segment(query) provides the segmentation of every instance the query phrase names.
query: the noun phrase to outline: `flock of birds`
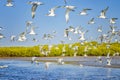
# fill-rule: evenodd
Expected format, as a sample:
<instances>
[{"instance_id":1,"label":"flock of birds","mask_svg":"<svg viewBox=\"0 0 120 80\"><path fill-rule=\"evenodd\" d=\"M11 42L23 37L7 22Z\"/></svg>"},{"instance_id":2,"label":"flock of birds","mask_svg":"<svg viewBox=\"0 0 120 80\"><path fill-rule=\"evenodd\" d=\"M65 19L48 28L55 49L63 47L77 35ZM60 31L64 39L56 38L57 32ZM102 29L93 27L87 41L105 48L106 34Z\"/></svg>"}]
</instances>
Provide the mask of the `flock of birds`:
<instances>
[{"instance_id":1,"label":"flock of birds","mask_svg":"<svg viewBox=\"0 0 120 80\"><path fill-rule=\"evenodd\" d=\"M100 34L97 39L98 40L102 43L102 42L106 42L109 43L114 40L114 41L118 42L119 40L120 34L120 30L117 30L116 24L115 26L117 20L119 19L117 18L108 18L106 15L106 14L109 9L109 7L105 7L107 8L102 9L100 13L96 18L104 19L109 20L110 28L110 30L105 33L103 33L103 27L101 26L98 27L97 32L100 33ZM84 41L85 42L88 40L85 38L85 34L90 31L88 30L84 30L83 27L79 26L77 27L69 26L68 28L64 29L64 37L68 39L68 40L72 40L71 36L70 35L71 33L77 35L79 35L78 41L79 39L80 43L84 45ZM65 0L64 0L65 4L64 6L56 6L52 8L48 11L48 15L47 13L46 16L50 16L52 17L56 16L56 15L55 11L59 8L64 8L66 9L65 16L66 23L68 23L70 19L70 12L74 12L77 7L75 6L67 5L67 1ZM24 32L20 33L17 39L17 41L18 41L22 42L27 40L26 34L27 35L39 35L35 32L35 28L36 29L38 28L34 26L32 21L26 21L26 30ZM29 1L28 4L31 5L32 5L31 10L31 15L32 19L34 19L36 14L36 9L37 11L38 6L41 6L45 4L39 1ZM54 31L50 34L44 34L43 37L44 40L49 40L53 39L56 35L56 31ZM85 8L81 11L80 11L78 15L82 16L86 16L89 14L87 13L93 9L89 8ZM9 7L13 7L14 5L14 4L13 0L7 0L6 6ZM88 22L88 26L89 25L95 24L95 18L91 18ZM49 50L47 51L42 51L42 48L40 48L41 53L45 54L46 56L50 52L51 46L49 46ZM107 61L107 65L111 65L111 59L108 53ZM16 37L18 36L14 35L11 35L10 40L13 41L11 42L16 41ZM59 58L61 59L58 59L58 63L60 64L64 64L63 59ZM5 37L5 36L0 32L0 39L6 38ZM63 47L62 52L64 53L66 51L65 48L66 47ZM38 40L34 38L32 39L34 42L38 42ZM34 62L36 58L37 57L33 57L32 60L32 62ZM5 29L2 27L0 27L0 31L1 31ZM74 47L75 52L78 48L77 45L76 47ZM46 63L46 68L48 67L50 63ZM101 57L99 57L98 58L101 62ZM75 57L77 53L74 53L74 55ZM64 41L61 41L61 43L64 43ZM86 57L87 55L88 54L83 55ZM88 48L85 48L85 52L87 49ZM56 49L58 49L57 47ZM62 55L64 56L64 54Z\"/></svg>"},{"instance_id":2,"label":"flock of birds","mask_svg":"<svg viewBox=\"0 0 120 80\"><path fill-rule=\"evenodd\" d=\"M111 65L112 57L110 57L110 53L107 54L107 56L104 58L102 56L99 56L95 59L95 61L93 61L94 62L94 64L91 64L91 65L94 65L95 63L99 63L100 65L102 65L102 66L111 66L112 64ZM63 65L67 63L65 61L64 58L60 57L59 58L56 58L55 62L59 65ZM39 65L40 61L39 61L39 57L32 57L31 62L32 64L36 64ZM45 67L45 69L48 69L51 64L55 64L52 62L49 61L49 62L48 61L44 62L44 64L45 66L44 67ZM83 67L83 66L88 66L88 63L84 64L79 63L79 65L80 67ZM115 53L115 55L114 56L119 56L119 53ZM84 59L86 59L85 61L87 60L87 55L84 56ZM97 65L99 65L97 64ZM95 65L96 66L96 65Z\"/></svg>"},{"instance_id":3,"label":"flock of birds","mask_svg":"<svg viewBox=\"0 0 120 80\"><path fill-rule=\"evenodd\" d=\"M98 40L102 42L104 41L105 42L109 42L113 41L114 38L115 41L119 41L120 39L119 40L120 34L120 30L117 30L117 27L115 25L117 19L118 21L118 18L107 18L106 16L107 10L108 12L109 7L104 8L106 9L102 9L98 17L97 15L97 18L105 19L109 20L110 28L110 30L105 33L103 33L103 28L100 24L97 30L98 33L101 33L97 38L96 40ZM14 35L11 35L10 38L11 41L17 41L15 40L22 42L27 40L26 34L27 35L39 35L34 31L39 27L36 27L34 26L32 21L26 21L26 29L25 31L20 33L18 36ZM85 37L86 33L90 31L88 30L84 31L82 26L72 27L74 26L69 26L68 28L64 29L64 37L68 38L68 40L72 40L71 35L70 37L70 33L76 34L76 36L79 36L78 40L82 42L87 41L87 39ZM64 8L66 9L65 16L66 23L68 23L70 18L69 16L70 12L74 12L77 7L75 6L67 5L67 1L65 0L64 0L65 4L64 6L56 6L52 8L48 11L48 15L47 13L46 16L50 16L52 17L56 16L56 12L55 14L56 9L60 8ZM31 10L32 19L34 19L36 14L36 9L37 11L38 6L44 5L45 4L39 1L29 1L28 4L32 5ZM54 38L57 32L58 31L53 31L52 33L48 34L45 33L43 36L43 39L48 40L50 40ZM80 11L78 15L85 16L89 15L88 14L88 11L90 11L93 9L89 8L85 8L81 11ZM6 6L9 7L13 7L14 5L14 4L13 0L7 0ZM90 25L95 24L95 18L92 18L88 21L88 25ZM1 32L0 34L0 39L6 38L5 37ZM35 38L31 39L35 42L38 42L39 40ZM1 31L5 28L1 27L0 26L0 31Z\"/></svg>"}]
</instances>

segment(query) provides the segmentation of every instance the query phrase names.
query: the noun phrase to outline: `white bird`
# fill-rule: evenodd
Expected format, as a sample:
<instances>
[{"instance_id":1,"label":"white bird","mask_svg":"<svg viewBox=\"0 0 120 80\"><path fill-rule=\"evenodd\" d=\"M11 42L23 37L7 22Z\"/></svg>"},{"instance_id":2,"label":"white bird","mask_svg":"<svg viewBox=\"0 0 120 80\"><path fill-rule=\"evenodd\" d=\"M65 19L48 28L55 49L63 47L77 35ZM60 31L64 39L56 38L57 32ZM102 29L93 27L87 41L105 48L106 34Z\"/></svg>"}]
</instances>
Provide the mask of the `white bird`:
<instances>
[{"instance_id":1,"label":"white bird","mask_svg":"<svg viewBox=\"0 0 120 80\"><path fill-rule=\"evenodd\" d=\"M104 39L105 39L109 36L106 34L101 34L99 37L99 38L101 42L102 43Z\"/></svg>"},{"instance_id":2,"label":"white bird","mask_svg":"<svg viewBox=\"0 0 120 80\"><path fill-rule=\"evenodd\" d=\"M77 53L78 52L74 52L74 57L76 57Z\"/></svg>"},{"instance_id":3,"label":"white bird","mask_svg":"<svg viewBox=\"0 0 120 80\"><path fill-rule=\"evenodd\" d=\"M31 21L26 21L26 25L27 27L32 25L34 23Z\"/></svg>"},{"instance_id":4,"label":"white bird","mask_svg":"<svg viewBox=\"0 0 120 80\"><path fill-rule=\"evenodd\" d=\"M31 12L32 16L32 20L35 16L37 7L40 5L43 5L43 3L38 1L32 1L34 2L30 1L27 3L32 5Z\"/></svg>"},{"instance_id":5,"label":"white bird","mask_svg":"<svg viewBox=\"0 0 120 80\"><path fill-rule=\"evenodd\" d=\"M102 26L99 26L97 29L98 32L102 32Z\"/></svg>"},{"instance_id":6,"label":"white bird","mask_svg":"<svg viewBox=\"0 0 120 80\"><path fill-rule=\"evenodd\" d=\"M115 35L117 33L115 29L116 27L117 26L110 25L110 27L111 31L107 32L109 33L109 32L113 34L111 35Z\"/></svg>"},{"instance_id":7,"label":"white bird","mask_svg":"<svg viewBox=\"0 0 120 80\"><path fill-rule=\"evenodd\" d=\"M13 2L13 0L7 0L7 2L6 6L9 7L13 7L15 5L11 2Z\"/></svg>"},{"instance_id":8,"label":"white bird","mask_svg":"<svg viewBox=\"0 0 120 80\"><path fill-rule=\"evenodd\" d=\"M16 36L14 35L13 34L10 38L10 41L15 41Z\"/></svg>"},{"instance_id":9,"label":"white bird","mask_svg":"<svg viewBox=\"0 0 120 80\"><path fill-rule=\"evenodd\" d=\"M110 24L115 24L116 22L115 21L119 18L111 18L110 20Z\"/></svg>"},{"instance_id":10,"label":"white bird","mask_svg":"<svg viewBox=\"0 0 120 80\"><path fill-rule=\"evenodd\" d=\"M31 35L36 35L36 34L34 30L35 28L36 27L32 26L29 33Z\"/></svg>"},{"instance_id":11,"label":"white bird","mask_svg":"<svg viewBox=\"0 0 120 80\"><path fill-rule=\"evenodd\" d=\"M66 8L65 18L67 23L69 22L69 14L72 10L73 12L76 7L74 6L63 6L63 8Z\"/></svg>"},{"instance_id":12,"label":"white bird","mask_svg":"<svg viewBox=\"0 0 120 80\"><path fill-rule=\"evenodd\" d=\"M89 10L93 10L89 8L86 8L82 10L79 14L80 15L88 15L87 11Z\"/></svg>"},{"instance_id":13,"label":"white bird","mask_svg":"<svg viewBox=\"0 0 120 80\"><path fill-rule=\"evenodd\" d=\"M110 59L110 52L109 52L106 57L108 59Z\"/></svg>"},{"instance_id":14,"label":"white bird","mask_svg":"<svg viewBox=\"0 0 120 80\"><path fill-rule=\"evenodd\" d=\"M55 11L57 8L60 8L60 6L56 6L54 7L49 10L49 14L46 15L48 16L56 16Z\"/></svg>"},{"instance_id":15,"label":"white bird","mask_svg":"<svg viewBox=\"0 0 120 80\"><path fill-rule=\"evenodd\" d=\"M58 64L64 64L63 59L64 58L58 58Z\"/></svg>"},{"instance_id":16,"label":"white bird","mask_svg":"<svg viewBox=\"0 0 120 80\"><path fill-rule=\"evenodd\" d=\"M2 29L4 28L0 26L0 31L4 30Z\"/></svg>"},{"instance_id":17,"label":"white bird","mask_svg":"<svg viewBox=\"0 0 120 80\"><path fill-rule=\"evenodd\" d=\"M100 56L97 57L98 62L102 63L102 57Z\"/></svg>"},{"instance_id":18,"label":"white bird","mask_svg":"<svg viewBox=\"0 0 120 80\"><path fill-rule=\"evenodd\" d=\"M70 32L74 32L75 30L75 28L71 26L69 26L68 31Z\"/></svg>"},{"instance_id":19,"label":"white bird","mask_svg":"<svg viewBox=\"0 0 120 80\"><path fill-rule=\"evenodd\" d=\"M31 62L32 64L35 60L36 62L37 57L33 57L31 58Z\"/></svg>"},{"instance_id":20,"label":"white bird","mask_svg":"<svg viewBox=\"0 0 120 80\"><path fill-rule=\"evenodd\" d=\"M78 49L78 46L74 46L72 49L75 51L79 50Z\"/></svg>"},{"instance_id":21,"label":"white bird","mask_svg":"<svg viewBox=\"0 0 120 80\"><path fill-rule=\"evenodd\" d=\"M23 32L19 35L18 41L22 42L25 41L26 41L27 37L26 39L26 34L27 33Z\"/></svg>"},{"instance_id":22,"label":"white bird","mask_svg":"<svg viewBox=\"0 0 120 80\"><path fill-rule=\"evenodd\" d=\"M83 64L78 65L81 67L83 67Z\"/></svg>"},{"instance_id":23,"label":"white bird","mask_svg":"<svg viewBox=\"0 0 120 80\"><path fill-rule=\"evenodd\" d=\"M118 52L117 52L112 55L114 56L119 56L120 53Z\"/></svg>"},{"instance_id":24,"label":"white bird","mask_svg":"<svg viewBox=\"0 0 120 80\"><path fill-rule=\"evenodd\" d=\"M33 22L31 21L26 21L26 34L31 26L32 26Z\"/></svg>"},{"instance_id":25,"label":"white bird","mask_svg":"<svg viewBox=\"0 0 120 80\"><path fill-rule=\"evenodd\" d=\"M52 63L50 62L45 62L45 68L48 69L50 64Z\"/></svg>"},{"instance_id":26,"label":"white bird","mask_svg":"<svg viewBox=\"0 0 120 80\"><path fill-rule=\"evenodd\" d=\"M108 60L107 58L107 65L110 66L111 64L111 60L113 60L109 58Z\"/></svg>"},{"instance_id":27,"label":"white bird","mask_svg":"<svg viewBox=\"0 0 120 80\"><path fill-rule=\"evenodd\" d=\"M69 29L67 27L64 31L64 37L68 37L69 35Z\"/></svg>"},{"instance_id":28,"label":"white bird","mask_svg":"<svg viewBox=\"0 0 120 80\"><path fill-rule=\"evenodd\" d=\"M2 39L6 37L4 35L0 33L0 39Z\"/></svg>"},{"instance_id":29,"label":"white bird","mask_svg":"<svg viewBox=\"0 0 120 80\"><path fill-rule=\"evenodd\" d=\"M38 42L38 40L34 38L33 37L32 41L37 42Z\"/></svg>"},{"instance_id":30,"label":"white bird","mask_svg":"<svg viewBox=\"0 0 120 80\"><path fill-rule=\"evenodd\" d=\"M105 9L101 11L100 16L99 14L98 18L106 19L106 13L109 7L105 8Z\"/></svg>"},{"instance_id":31,"label":"white bird","mask_svg":"<svg viewBox=\"0 0 120 80\"><path fill-rule=\"evenodd\" d=\"M0 68L7 68L9 66L7 65L4 65L0 66Z\"/></svg>"},{"instance_id":32,"label":"white bird","mask_svg":"<svg viewBox=\"0 0 120 80\"><path fill-rule=\"evenodd\" d=\"M87 56L86 52L84 55L85 59Z\"/></svg>"},{"instance_id":33,"label":"white bird","mask_svg":"<svg viewBox=\"0 0 120 80\"><path fill-rule=\"evenodd\" d=\"M75 28L74 33L75 34L79 34L79 32L83 29L79 26Z\"/></svg>"},{"instance_id":34,"label":"white bird","mask_svg":"<svg viewBox=\"0 0 120 80\"><path fill-rule=\"evenodd\" d=\"M94 18L92 18L89 22L88 20L88 24L94 24L95 22L94 23Z\"/></svg>"},{"instance_id":35,"label":"white bird","mask_svg":"<svg viewBox=\"0 0 120 80\"><path fill-rule=\"evenodd\" d=\"M47 34L44 34L43 37L43 39L48 40Z\"/></svg>"},{"instance_id":36,"label":"white bird","mask_svg":"<svg viewBox=\"0 0 120 80\"><path fill-rule=\"evenodd\" d=\"M85 32L79 31L80 36L79 40L84 41L85 41L85 36L84 36L86 32L89 32L87 31L83 31Z\"/></svg>"}]
</instances>

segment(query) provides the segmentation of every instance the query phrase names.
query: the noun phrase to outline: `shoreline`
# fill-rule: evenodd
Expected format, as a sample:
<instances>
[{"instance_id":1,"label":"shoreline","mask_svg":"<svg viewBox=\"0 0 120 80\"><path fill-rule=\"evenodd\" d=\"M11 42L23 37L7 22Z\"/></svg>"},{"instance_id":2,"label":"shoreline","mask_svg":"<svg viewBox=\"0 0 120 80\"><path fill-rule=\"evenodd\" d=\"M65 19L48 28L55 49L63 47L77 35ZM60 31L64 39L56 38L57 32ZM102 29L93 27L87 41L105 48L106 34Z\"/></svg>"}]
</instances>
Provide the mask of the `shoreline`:
<instances>
[{"instance_id":1,"label":"shoreline","mask_svg":"<svg viewBox=\"0 0 120 80\"><path fill-rule=\"evenodd\" d=\"M63 58L63 60L65 63L66 64L76 65L80 66L81 65L85 66L98 67L113 68L120 68L120 61L119 63L120 59L120 56L117 56L111 57L112 59L111 65L110 66L106 65L106 56L102 56L103 63L99 63L97 60L97 57L99 56L93 56L83 57L83 56L69 57L65 56L67 57L58 56L60 57L38 57L35 59L39 62L56 62L57 64L57 59L59 58ZM31 61L31 58L33 57L0 57L0 60L16 60L27 61Z\"/></svg>"}]
</instances>

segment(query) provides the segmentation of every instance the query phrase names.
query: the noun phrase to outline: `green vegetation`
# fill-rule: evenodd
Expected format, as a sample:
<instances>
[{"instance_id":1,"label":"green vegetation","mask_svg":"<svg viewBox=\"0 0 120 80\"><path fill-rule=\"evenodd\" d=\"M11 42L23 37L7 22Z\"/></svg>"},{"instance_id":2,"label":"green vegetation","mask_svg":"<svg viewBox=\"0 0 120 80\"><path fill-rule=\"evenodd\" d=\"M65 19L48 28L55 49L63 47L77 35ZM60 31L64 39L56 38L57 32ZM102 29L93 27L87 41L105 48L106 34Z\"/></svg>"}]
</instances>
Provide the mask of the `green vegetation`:
<instances>
[{"instance_id":1,"label":"green vegetation","mask_svg":"<svg viewBox=\"0 0 120 80\"><path fill-rule=\"evenodd\" d=\"M92 42L87 42L83 44L85 45L79 44L81 43L67 44L61 44L49 46L50 45L41 45L30 47L0 47L0 57L30 57L34 56L38 57L49 56L49 57L56 56L62 56L64 54L66 56L74 56L75 52L77 56L84 56L82 55L87 54L89 56L106 56L110 51L110 54L111 56L115 54L116 53L120 53L120 43L114 42L116 43L112 43L108 45L109 44L105 43L100 44L94 41Z\"/></svg>"}]
</instances>

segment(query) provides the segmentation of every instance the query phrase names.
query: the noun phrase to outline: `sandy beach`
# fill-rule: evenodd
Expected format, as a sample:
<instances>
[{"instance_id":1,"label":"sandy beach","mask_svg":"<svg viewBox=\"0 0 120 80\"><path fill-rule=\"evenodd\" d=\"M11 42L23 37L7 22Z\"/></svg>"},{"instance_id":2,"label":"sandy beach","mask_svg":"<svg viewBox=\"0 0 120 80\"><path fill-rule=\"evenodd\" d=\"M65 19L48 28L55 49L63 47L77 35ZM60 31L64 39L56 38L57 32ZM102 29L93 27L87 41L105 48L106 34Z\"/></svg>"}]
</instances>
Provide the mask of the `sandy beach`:
<instances>
[{"instance_id":1,"label":"sandy beach","mask_svg":"<svg viewBox=\"0 0 120 80\"><path fill-rule=\"evenodd\" d=\"M116 68L120 68L120 63L119 60L120 62L120 57L118 56L110 57L112 58L111 65L107 65L106 56L104 56L100 59L102 59L102 62L99 62L97 56L90 56L88 57L78 56L76 57L38 57L35 59L39 62L57 62L58 58L63 58L63 60L65 63L65 64L80 65L87 66L102 67ZM31 61L31 57L0 57L0 60L18 60L27 61Z\"/></svg>"}]
</instances>

